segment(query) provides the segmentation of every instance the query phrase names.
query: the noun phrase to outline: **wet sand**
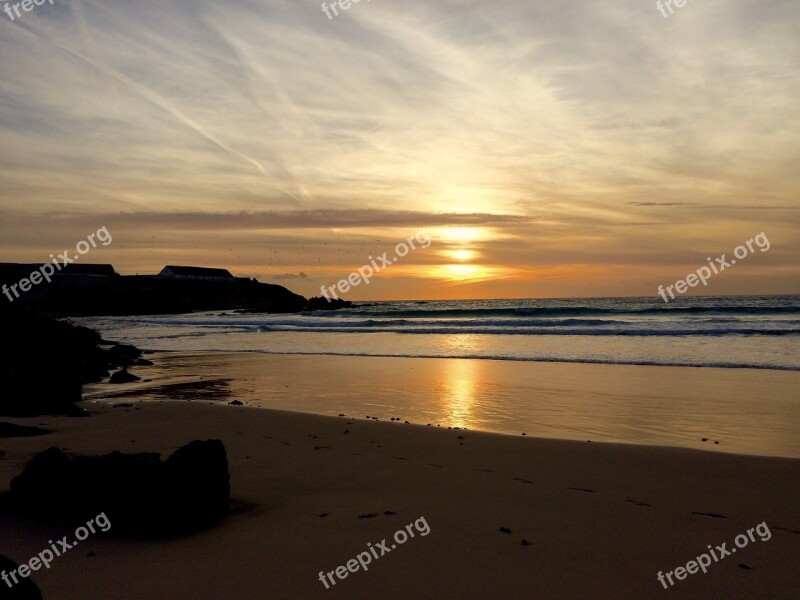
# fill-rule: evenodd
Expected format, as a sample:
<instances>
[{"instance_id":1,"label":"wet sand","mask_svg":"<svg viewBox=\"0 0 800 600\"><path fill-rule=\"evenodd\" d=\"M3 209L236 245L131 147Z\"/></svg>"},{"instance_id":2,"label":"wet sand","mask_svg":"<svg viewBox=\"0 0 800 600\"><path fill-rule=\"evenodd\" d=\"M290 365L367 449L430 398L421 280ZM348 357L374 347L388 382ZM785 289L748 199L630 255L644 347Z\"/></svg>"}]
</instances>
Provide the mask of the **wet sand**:
<instances>
[{"instance_id":1,"label":"wet sand","mask_svg":"<svg viewBox=\"0 0 800 600\"><path fill-rule=\"evenodd\" d=\"M700 368L456 359L392 358L342 356L274 355L258 353L159 353L151 356L156 365L134 371L151 382L120 386L87 386L84 397L93 398L148 389L148 398L238 401L267 408L333 415L343 413L387 419L398 417L410 422L541 437L683 447L733 453L793 457L800 458L800 372L745 369Z\"/></svg>"}]
</instances>

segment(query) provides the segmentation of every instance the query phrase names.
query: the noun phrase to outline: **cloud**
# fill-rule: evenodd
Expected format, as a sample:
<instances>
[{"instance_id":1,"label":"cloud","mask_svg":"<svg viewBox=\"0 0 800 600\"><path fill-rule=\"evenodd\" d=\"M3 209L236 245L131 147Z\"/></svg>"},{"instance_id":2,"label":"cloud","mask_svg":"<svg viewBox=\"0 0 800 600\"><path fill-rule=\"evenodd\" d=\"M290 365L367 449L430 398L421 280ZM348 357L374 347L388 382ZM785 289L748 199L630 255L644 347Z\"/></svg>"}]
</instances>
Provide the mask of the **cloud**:
<instances>
[{"instance_id":1,"label":"cloud","mask_svg":"<svg viewBox=\"0 0 800 600\"><path fill-rule=\"evenodd\" d=\"M76 0L43 5L17 22L0 21L0 162L0 252L33 261L106 225L116 234L111 255L120 271L134 271L200 256L211 265L223 262L256 273L338 272L344 263L362 264L368 231L380 239L401 230L425 227L484 227L495 236L476 247L487 264L561 268L563 263L607 265L608 270L639 260L668 265L689 248L723 248L762 229L778 240L769 258L783 265L800 260L796 231L798 224L800 128L795 109L800 92L800 39L796 34L800 4L787 0L703 0L664 20L652 2L587 0L579 6L536 0L511 0L491 6L477 0L407 0L401 7L387 1L360 2L330 21L317 4L290 0L177 0L155 3L138 0ZM764 288L785 285L785 273L776 271ZM582 286L578 269L567 290Z\"/></svg>"},{"instance_id":2,"label":"cloud","mask_svg":"<svg viewBox=\"0 0 800 600\"><path fill-rule=\"evenodd\" d=\"M642 206L696 206L696 203L676 202L628 202L629 205Z\"/></svg>"}]
</instances>

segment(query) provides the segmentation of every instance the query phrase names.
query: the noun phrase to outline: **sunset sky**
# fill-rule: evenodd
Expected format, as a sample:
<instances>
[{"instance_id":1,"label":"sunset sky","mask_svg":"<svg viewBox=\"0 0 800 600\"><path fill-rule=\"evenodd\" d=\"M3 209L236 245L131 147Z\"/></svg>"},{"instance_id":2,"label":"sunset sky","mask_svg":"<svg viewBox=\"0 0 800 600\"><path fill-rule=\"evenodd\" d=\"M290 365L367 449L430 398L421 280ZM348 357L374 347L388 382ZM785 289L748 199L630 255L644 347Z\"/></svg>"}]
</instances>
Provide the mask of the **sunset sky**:
<instances>
[{"instance_id":1,"label":"sunset sky","mask_svg":"<svg viewBox=\"0 0 800 600\"><path fill-rule=\"evenodd\" d=\"M670 284L763 231L772 245L710 281L703 294L800 293L800 4L795 0L695 0L665 19L651 1L363 1L329 20L316 0L107 0L54 0L13 21L0 12L0 261L44 262L105 225L114 242L83 257L82 262L111 262L121 274L157 272L166 263L222 267L312 296L400 242L424 229L434 240L347 295L347 299L618 296L655 296L658 284Z\"/></svg>"}]
</instances>

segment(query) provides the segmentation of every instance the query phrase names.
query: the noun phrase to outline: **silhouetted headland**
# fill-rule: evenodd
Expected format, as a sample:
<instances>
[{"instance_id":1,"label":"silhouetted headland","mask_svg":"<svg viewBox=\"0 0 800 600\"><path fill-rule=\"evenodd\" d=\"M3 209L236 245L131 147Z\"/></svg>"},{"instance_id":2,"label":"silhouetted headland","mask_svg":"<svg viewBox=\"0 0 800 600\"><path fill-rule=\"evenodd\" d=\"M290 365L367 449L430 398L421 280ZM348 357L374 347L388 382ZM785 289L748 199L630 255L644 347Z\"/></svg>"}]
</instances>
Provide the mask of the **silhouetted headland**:
<instances>
[{"instance_id":1,"label":"silhouetted headland","mask_svg":"<svg viewBox=\"0 0 800 600\"><path fill-rule=\"evenodd\" d=\"M10 288L40 269L40 264L0 263L0 285L6 285L0 304L25 303L57 316L133 315L152 314L174 314L197 311L237 309L252 312L289 313L311 310L333 310L351 305L346 301L329 302L321 297L308 299L279 285L259 282L256 278L236 277L224 269L168 265L157 275L120 276L111 264L70 264L55 273L49 282L44 281L23 292L20 287Z\"/></svg>"}]
</instances>

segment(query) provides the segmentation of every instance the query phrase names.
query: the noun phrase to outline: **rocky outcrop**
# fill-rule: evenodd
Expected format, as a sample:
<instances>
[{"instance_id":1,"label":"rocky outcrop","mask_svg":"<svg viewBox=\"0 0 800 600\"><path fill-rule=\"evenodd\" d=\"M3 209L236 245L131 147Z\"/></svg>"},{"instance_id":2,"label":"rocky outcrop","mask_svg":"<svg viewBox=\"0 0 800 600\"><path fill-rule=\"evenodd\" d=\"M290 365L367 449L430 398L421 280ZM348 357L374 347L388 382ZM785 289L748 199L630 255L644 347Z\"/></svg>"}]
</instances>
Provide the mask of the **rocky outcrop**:
<instances>
[{"instance_id":1,"label":"rocky outcrop","mask_svg":"<svg viewBox=\"0 0 800 600\"><path fill-rule=\"evenodd\" d=\"M6 422L0 422L0 438L32 437L50 434L52 431L36 427L19 425Z\"/></svg>"},{"instance_id":2,"label":"rocky outcrop","mask_svg":"<svg viewBox=\"0 0 800 600\"><path fill-rule=\"evenodd\" d=\"M9 574L18 569L19 565L7 557L0 555L0 570L11 584L11 588L5 581L0 581L0 600L42 600L41 592L37 585L28 577L24 578L17 574L17 583L14 583L13 579Z\"/></svg>"},{"instance_id":3,"label":"rocky outcrop","mask_svg":"<svg viewBox=\"0 0 800 600\"><path fill-rule=\"evenodd\" d=\"M109 379L109 383L116 384L135 382L141 380L141 378L135 375L128 372L127 367L123 367L120 371L115 372Z\"/></svg>"},{"instance_id":4,"label":"rocky outcrop","mask_svg":"<svg viewBox=\"0 0 800 600\"><path fill-rule=\"evenodd\" d=\"M3 342L0 346L0 415L20 417L42 415L83 415L87 413L74 404L82 400L82 384L100 381L109 376L109 369L131 366L140 362L141 351L131 346L123 346L104 341L97 332L48 317L28 307L2 305L0 309L0 330L3 334Z\"/></svg>"},{"instance_id":5,"label":"rocky outcrop","mask_svg":"<svg viewBox=\"0 0 800 600\"><path fill-rule=\"evenodd\" d=\"M41 518L68 518L76 522L103 513L109 518L114 535L156 537L184 534L209 527L223 519L229 512L230 487L227 455L221 440L196 440L178 449L164 462L157 453L124 454L118 451L102 456L72 456L54 447L34 456L21 473L11 481L11 490L4 495L0 504L6 510Z\"/></svg>"},{"instance_id":6,"label":"rocky outcrop","mask_svg":"<svg viewBox=\"0 0 800 600\"><path fill-rule=\"evenodd\" d=\"M227 310L241 310L253 312L288 313L310 310L328 310L347 306L344 301L328 303L325 299L307 299L280 285L262 283L253 278L234 278L211 280L198 280L156 276L122 276L115 273L112 265L103 265L104 270L98 270L96 264L89 274L73 269L71 273L58 272L50 283L40 285L15 300L15 304L29 304L49 314L64 316L175 314L196 311ZM37 265L0 264L0 282L12 285L35 269Z\"/></svg>"},{"instance_id":7,"label":"rocky outcrop","mask_svg":"<svg viewBox=\"0 0 800 600\"><path fill-rule=\"evenodd\" d=\"M337 310L352 307L352 302L340 299L329 299L322 297L313 297L308 300L308 305L307 310Z\"/></svg>"}]
</instances>

